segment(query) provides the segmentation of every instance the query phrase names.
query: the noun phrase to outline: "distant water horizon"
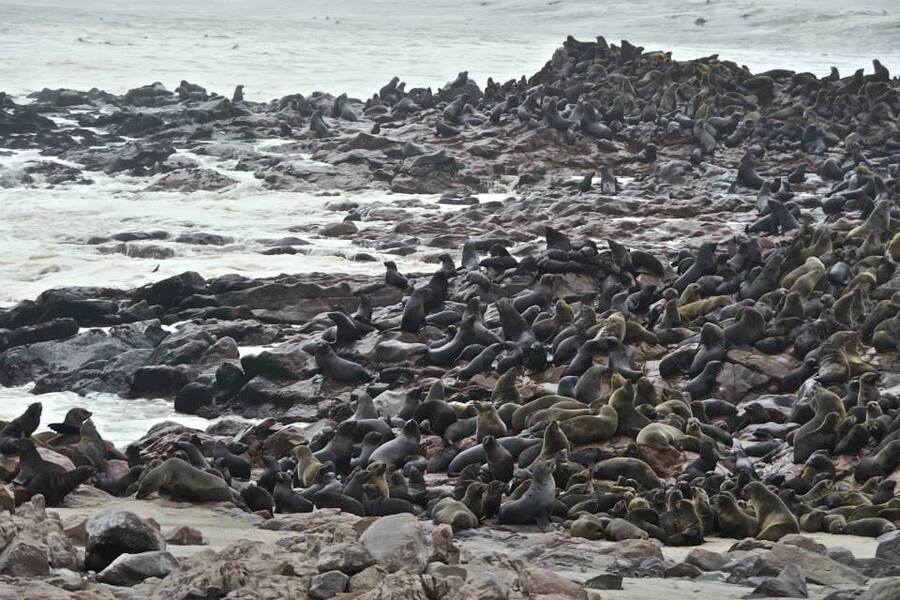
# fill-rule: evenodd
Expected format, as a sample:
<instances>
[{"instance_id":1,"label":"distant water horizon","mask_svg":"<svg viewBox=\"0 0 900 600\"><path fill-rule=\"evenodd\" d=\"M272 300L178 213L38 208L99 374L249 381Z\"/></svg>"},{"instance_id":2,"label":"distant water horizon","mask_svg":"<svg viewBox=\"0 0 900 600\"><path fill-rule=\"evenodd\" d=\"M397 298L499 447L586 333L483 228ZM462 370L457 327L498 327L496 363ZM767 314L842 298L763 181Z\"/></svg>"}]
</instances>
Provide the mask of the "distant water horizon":
<instances>
[{"instance_id":1,"label":"distant water horizon","mask_svg":"<svg viewBox=\"0 0 900 600\"><path fill-rule=\"evenodd\" d=\"M862 0L850 4L836 0L784 2L780 0L636 0L625 3L597 0L462 0L451 3L416 0L354 0L325 6L308 0L257 0L251 4L234 0L159 0L148 4L113 0L0 0L0 90L20 95L48 88L103 89L115 93L157 81L173 89L184 79L225 95L242 83L248 99L263 100L316 90L368 97L395 74L412 86L440 86L464 69L480 83L490 76L501 80L536 73L568 34L586 40L602 35L615 44L623 38L648 49L671 51L677 60L716 54L758 70L785 68L827 74L833 64L846 75L858 68L871 69L871 59L878 58L890 69L900 70L900 8L894 0Z\"/></svg>"}]
</instances>

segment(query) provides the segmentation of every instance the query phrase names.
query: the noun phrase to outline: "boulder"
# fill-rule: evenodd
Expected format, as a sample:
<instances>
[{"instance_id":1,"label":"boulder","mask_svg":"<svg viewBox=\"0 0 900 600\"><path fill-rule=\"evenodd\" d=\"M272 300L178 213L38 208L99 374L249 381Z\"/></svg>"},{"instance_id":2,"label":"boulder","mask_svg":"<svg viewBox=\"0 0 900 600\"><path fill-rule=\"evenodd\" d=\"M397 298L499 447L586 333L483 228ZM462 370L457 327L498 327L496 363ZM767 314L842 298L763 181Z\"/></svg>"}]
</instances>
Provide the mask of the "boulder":
<instances>
[{"instance_id":1,"label":"boulder","mask_svg":"<svg viewBox=\"0 0 900 600\"><path fill-rule=\"evenodd\" d=\"M809 582L820 585L849 587L861 585L866 582L867 578L857 570L837 562L824 555L801 548L797 546L775 543L764 559L770 565L781 571L790 565L795 565L801 568Z\"/></svg>"},{"instance_id":2,"label":"boulder","mask_svg":"<svg viewBox=\"0 0 900 600\"><path fill-rule=\"evenodd\" d=\"M367 528L360 538L360 542L371 554L377 563L382 565L392 572L404 570L419 574L426 568L430 553L424 531L420 522L412 514L402 513L380 518Z\"/></svg>"},{"instance_id":3,"label":"boulder","mask_svg":"<svg viewBox=\"0 0 900 600\"><path fill-rule=\"evenodd\" d=\"M326 600L344 592L349 581L349 576L341 571L334 570L321 573L312 578L309 589L310 598L317 600Z\"/></svg>"},{"instance_id":4,"label":"boulder","mask_svg":"<svg viewBox=\"0 0 900 600\"><path fill-rule=\"evenodd\" d=\"M369 591L377 587L389 574L385 568L379 565L373 565L354 575L350 579L348 586L348 591L357 594Z\"/></svg>"},{"instance_id":5,"label":"boulder","mask_svg":"<svg viewBox=\"0 0 900 600\"><path fill-rule=\"evenodd\" d=\"M304 444L308 441L303 427L291 425L282 428L271 435L263 442L263 452L277 458L288 456L294 447Z\"/></svg>"},{"instance_id":6,"label":"boulder","mask_svg":"<svg viewBox=\"0 0 900 600\"><path fill-rule=\"evenodd\" d=\"M151 551L135 554L120 554L111 564L97 574L97 580L102 583L118 586L131 586L151 577L164 578L178 568L178 563L174 556L166 551Z\"/></svg>"},{"instance_id":7,"label":"boulder","mask_svg":"<svg viewBox=\"0 0 900 600\"><path fill-rule=\"evenodd\" d=\"M744 598L808 598L808 592L804 571L798 566L793 564L786 566L776 578L766 578L755 588L753 592Z\"/></svg>"},{"instance_id":8,"label":"boulder","mask_svg":"<svg viewBox=\"0 0 900 600\"><path fill-rule=\"evenodd\" d=\"M900 563L900 530L896 530L885 534L877 538L878 545L875 554L876 558L890 561Z\"/></svg>"},{"instance_id":9,"label":"boulder","mask_svg":"<svg viewBox=\"0 0 900 600\"><path fill-rule=\"evenodd\" d=\"M339 543L324 547L320 552L317 565L319 571L323 573L331 571L338 571L350 575L354 575L375 564L375 560L368 550L360 544L352 543Z\"/></svg>"},{"instance_id":10,"label":"boulder","mask_svg":"<svg viewBox=\"0 0 900 600\"><path fill-rule=\"evenodd\" d=\"M50 562L46 548L26 539L14 539L0 554L0 574L16 577L40 577L49 575L50 569Z\"/></svg>"},{"instance_id":11,"label":"boulder","mask_svg":"<svg viewBox=\"0 0 900 600\"><path fill-rule=\"evenodd\" d=\"M166 541L156 529L132 512L114 509L97 514L90 518L86 525L86 534L85 567L89 570L101 572L122 554L137 554L153 551L161 551L166 549Z\"/></svg>"},{"instance_id":12,"label":"boulder","mask_svg":"<svg viewBox=\"0 0 900 600\"><path fill-rule=\"evenodd\" d=\"M695 548L690 551L686 557L684 562L694 565L703 571L721 571L729 559L721 554L700 548Z\"/></svg>"},{"instance_id":13,"label":"boulder","mask_svg":"<svg viewBox=\"0 0 900 600\"><path fill-rule=\"evenodd\" d=\"M561 599L582 600L587 600L588 594L582 586L561 577L552 571L518 562L515 566L522 590L531 597L546 595Z\"/></svg>"}]
</instances>

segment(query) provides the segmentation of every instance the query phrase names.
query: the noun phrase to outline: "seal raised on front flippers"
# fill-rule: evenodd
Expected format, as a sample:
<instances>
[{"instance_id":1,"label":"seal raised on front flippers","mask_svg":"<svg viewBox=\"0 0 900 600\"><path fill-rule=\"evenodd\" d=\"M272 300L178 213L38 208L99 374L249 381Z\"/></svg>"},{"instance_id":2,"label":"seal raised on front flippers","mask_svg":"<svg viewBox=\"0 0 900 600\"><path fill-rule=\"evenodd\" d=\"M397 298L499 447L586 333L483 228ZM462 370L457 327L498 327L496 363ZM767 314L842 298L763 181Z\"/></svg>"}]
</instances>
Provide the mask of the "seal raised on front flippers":
<instances>
[{"instance_id":1,"label":"seal raised on front flippers","mask_svg":"<svg viewBox=\"0 0 900 600\"><path fill-rule=\"evenodd\" d=\"M178 458L170 458L145 474L138 485L137 498L142 499L157 491L164 492L177 501L194 502L231 502L240 507L246 509L246 504L238 493L227 485L223 479L206 471L201 470Z\"/></svg>"},{"instance_id":2,"label":"seal raised on front flippers","mask_svg":"<svg viewBox=\"0 0 900 600\"><path fill-rule=\"evenodd\" d=\"M542 527L547 527L550 523L550 515L556 496L556 488L553 474L555 463L551 460L544 460L537 463L532 469L532 481L527 491L518 499L501 504L498 514L498 519L501 524L516 524L523 525L536 524Z\"/></svg>"}]
</instances>

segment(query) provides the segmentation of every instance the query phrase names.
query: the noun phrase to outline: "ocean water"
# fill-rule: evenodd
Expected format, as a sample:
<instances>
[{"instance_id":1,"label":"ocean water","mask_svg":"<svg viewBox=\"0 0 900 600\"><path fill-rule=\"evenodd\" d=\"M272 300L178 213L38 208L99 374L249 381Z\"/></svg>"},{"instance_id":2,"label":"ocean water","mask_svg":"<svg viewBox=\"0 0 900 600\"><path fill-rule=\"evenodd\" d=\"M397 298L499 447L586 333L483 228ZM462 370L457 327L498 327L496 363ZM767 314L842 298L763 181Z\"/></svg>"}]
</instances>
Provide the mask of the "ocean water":
<instances>
[{"instance_id":1,"label":"ocean water","mask_svg":"<svg viewBox=\"0 0 900 600\"><path fill-rule=\"evenodd\" d=\"M367 97L396 74L411 85L441 85L466 68L480 82L490 76L502 79L535 73L567 35L590 39L602 34L612 42L623 38L651 49L672 50L678 59L718 53L757 69L787 67L825 73L833 63L844 71L870 65L871 58L880 58L887 66L900 69L900 7L896 0L633 0L346 0L337 3L305 0L74 0L0 0L0 89L20 93L48 87L101 88L117 92L158 80L174 89L182 78L221 92L243 83L248 98L265 99L318 89Z\"/></svg>"},{"instance_id":2,"label":"ocean water","mask_svg":"<svg viewBox=\"0 0 900 600\"><path fill-rule=\"evenodd\" d=\"M893 71L900 70L900 4L895 0L671 0L347 0L331 3L302 0L153 0L0 0L0 89L20 98L43 88L105 89L117 93L158 80L173 90L183 78L224 94L243 83L247 98L262 100L317 90L367 97L396 74L411 86L440 86L464 69L482 83L488 76L501 80L537 72L567 35L589 40L601 34L614 43L623 38L649 49L671 50L681 60L716 53L757 70L784 67L824 74L835 64L845 75L877 58ZM352 247L348 241L316 239L310 255L262 256L263 240L286 237L286 225L330 223L343 217L323 209L334 197L267 191L245 173L232 171L228 163L206 164L239 180L237 185L221 192L173 193L144 191L149 181L96 175L94 186L3 187L4 178L37 158L36 153L0 151L0 306L34 297L47 288L66 285L104 285L130 287L191 269L209 277L231 272L263 276L286 272L379 272L380 263L357 263L345 258L366 248ZM134 401L99 395L80 399L69 393L42 396L47 415L58 419L72 405L81 403L94 411L103 433L120 444L135 439L156 420L173 416L169 401ZM225 235L235 240L224 246L192 246L160 242L176 251L176 257L160 261L101 253L81 242L91 237L127 231L162 229L172 234L194 230ZM12 418L34 399L26 388L0 389L0 419ZM392 201L389 196L372 192L342 198L363 202ZM398 261L404 270L423 269L419 255Z\"/></svg>"}]
</instances>

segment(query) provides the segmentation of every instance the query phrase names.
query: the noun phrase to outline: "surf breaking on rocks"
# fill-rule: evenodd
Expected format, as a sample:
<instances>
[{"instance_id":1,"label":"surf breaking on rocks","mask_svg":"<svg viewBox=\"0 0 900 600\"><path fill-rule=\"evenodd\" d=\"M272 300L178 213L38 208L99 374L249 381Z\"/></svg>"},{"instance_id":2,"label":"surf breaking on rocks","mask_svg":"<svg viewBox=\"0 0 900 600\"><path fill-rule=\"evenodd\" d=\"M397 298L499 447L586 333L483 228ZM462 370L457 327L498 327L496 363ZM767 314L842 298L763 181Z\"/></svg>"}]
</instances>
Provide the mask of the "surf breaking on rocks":
<instances>
[{"instance_id":1,"label":"surf breaking on rocks","mask_svg":"<svg viewBox=\"0 0 900 600\"><path fill-rule=\"evenodd\" d=\"M411 577L381 581L360 594L427 587L460 573L438 567L460 561L450 549L500 526L562 532L565 548L639 548L632 560L606 565L604 575L627 577L724 571L729 582L758 585L760 594L815 585L855 588L890 574L898 505L892 476L898 465L896 353L900 323L898 206L898 82L877 59L870 74L816 76L782 69L756 74L717 56L683 62L630 44L567 40L540 72L528 78L478 85L464 72L441 89L407 88L396 77L366 101L320 93L261 103L244 100L240 87L227 99L184 81L173 94L157 83L118 96L98 91L44 90L26 105L1 97L0 145L50 154L25 174L88 184L91 172L148 177L172 190L218 189L226 180L175 151L224 149L269 189L300 191L378 189L407 194L434 194L456 211L411 210L407 199L372 216L367 206L345 205L339 222L285 227L292 233L341 239L387 256L418 254L432 270L404 273L389 259L383 275L309 274L270 277L177 275L135 288L56 288L1 312L0 383L50 391L98 392L173 399L177 411L204 416L236 414L265 420L252 426L224 421L203 432L168 422L125 448L114 449L77 407L50 432L38 432L42 407L36 403L0 431L3 453L11 457L9 505L59 504L90 485L112 496L163 497L190 503L221 501L275 522L285 513L393 519L365 530L320 533L325 544L338 540L362 546L383 569L398 570L371 539L392 523L427 547L419 521L397 515L430 516L439 560L410 558ZM495 583L536 595L547 585L586 598L586 588L540 570L555 564L545 555L535 565L498 565ZM800 532L886 536L880 559L867 561L817 548ZM713 535L744 539L717 562L666 564L653 540L668 546L697 546ZM177 596L207 580L202 566L166 562L165 576L138 589ZM114 559L90 544L109 518L88 529L87 568L108 569ZM478 200L497 181L508 181L516 196L499 202ZM290 241L259 255L302 255L304 244ZM311 588L325 584L327 572L299 571ZM234 591L263 583L263 572L229 584ZM884 579L866 591L889 594L898 580ZM348 589L348 573L336 568L335 590ZM282 139L261 156L254 140ZM216 556L220 560L254 551L243 545ZM156 239L138 231L125 244ZM138 551L161 552L158 539ZM241 353L241 346L266 346L258 353Z\"/></svg>"}]
</instances>

